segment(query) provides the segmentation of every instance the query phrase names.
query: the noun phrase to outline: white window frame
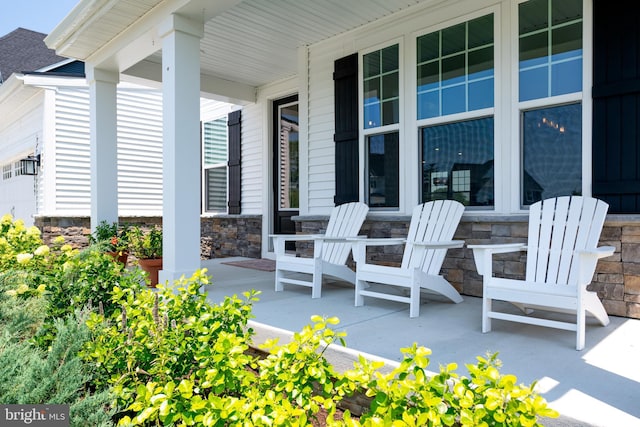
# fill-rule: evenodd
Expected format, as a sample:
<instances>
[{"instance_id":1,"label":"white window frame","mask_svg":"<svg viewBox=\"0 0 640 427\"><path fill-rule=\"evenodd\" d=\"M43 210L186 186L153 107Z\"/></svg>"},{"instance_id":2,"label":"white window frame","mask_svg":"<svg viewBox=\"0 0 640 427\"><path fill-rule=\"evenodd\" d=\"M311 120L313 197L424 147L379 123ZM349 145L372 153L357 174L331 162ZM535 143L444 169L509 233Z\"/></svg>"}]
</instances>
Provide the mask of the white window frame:
<instances>
[{"instance_id":1,"label":"white window frame","mask_svg":"<svg viewBox=\"0 0 640 427\"><path fill-rule=\"evenodd\" d=\"M202 148L201 161L202 168L201 168L202 210L202 214L208 216L224 215L228 213L228 203L229 195L228 182L229 178L228 173L228 128L227 130L226 145L227 145L226 149L227 153L225 161L209 165L206 164L205 159L205 124L214 121L223 119L227 122L227 116L220 116L201 121L201 144ZM208 196L207 191L208 190L207 183L207 171L211 169L216 169L218 168L224 168L226 175L225 204L224 212L211 211L207 209Z\"/></svg>"},{"instance_id":2,"label":"white window frame","mask_svg":"<svg viewBox=\"0 0 640 427\"><path fill-rule=\"evenodd\" d=\"M413 106L411 113L414 120L415 135L417 139L415 143L417 156L415 181L418 185L415 191L418 202L421 197L422 187L420 180L422 173L421 168L422 154L420 132L423 127L459 122L490 117L494 118L494 206L488 209L480 206L470 206L465 208L475 211L497 212L501 197L499 173L502 169L500 161L501 155L499 144L499 116L501 109L499 105L500 99L500 83L502 74L501 67L502 63L500 54L502 45L500 37L500 9L496 6L478 10L428 28L412 33L413 48L414 52L413 59L412 90ZM484 16L493 13L494 55L494 106L476 110L423 119L417 119L417 52L417 39L424 35L438 31Z\"/></svg>"},{"instance_id":3,"label":"white window frame","mask_svg":"<svg viewBox=\"0 0 640 427\"><path fill-rule=\"evenodd\" d=\"M540 108L557 106L570 103L580 103L582 108L582 196L591 196L592 178L592 99L591 94L593 53L592 34L593 21L591 0L582 0L583 19L582 26L582 44L583 48L582 69L582 91L520 102L519 97L519 43L518 6L526 0L520 0L511 8L511 22L516 23L511 26L511 40L513 47L511 60L512 98L512 111L510 119L511 127L511 140L519 142L513 147L510 158L510 163L514 166L507 181L509 186L509 210L513 212L527 212L529 207L522 207L523 191L521 116L524 111Z\"/></svg>"},{"instance_id":4,"label":"white window frame","mask_svg":"<svg viewBox=\"0 0 640 427\"><path fill-rule=\"evenodd\" d=\"M8 180L12 178L13 176L13 163L11 162L3 165L3 180Z\"/></svg>"},{"instance_id":5,"label":"white window frame","mask_svg":"<svg viewBox=\"0 0 640 427\"><path fill-rule=\"evenodd\" d=\"M395 130L399 133L400 201L400 212L408 213L419 202L421 187L419 180L421 155L418 131L422 126L470 119L494 115L494 205L492 209L477 207L471 213L489 215L522 214L528 211L527 207L521 207L522 193L521 132L520 119L521 110L580 101L582 105L582 193L586 196L591 196L592 172L592 101L591 97L593 52L592 40L593 30L592 0L582 0L583 10L583 35L582 92L522 102L519 101L519 48L518 5L526 0L469 0L433 9L426 6L420 13L398 19L391 25L382 26L355 41L359 57L358 77L359 93L358 106L360 137L360 199L365 201L366 183L366 136ZM492 108L426 119L417 120L416 42L419 36L446 28L490 13L494 14L494 104ZM399 80L400 99L399 124L369 129L364 129L363 104L363 55L399 43Z\"/></svg>"},{"instance_id":6,"label":"white window frame","mask_svg":"<svg viewBox=\"0 0 640 427\"><path fill-rule=\"evenodd\" d=\"M404 39L401 37L392 39L360 51L358 57L358 105L359 139L359 162L363 167L360 183L360 199L368 203L367 197L369 184L368 173L367 148L366 143L368 137L383 134L394 132L398 133L399 154L398 163L399 172L398 176L399 196L398 207L385 207L371 208L377 212L397 212L403 210L403 204L406 197L406 191L401 190L405 187L406 178L403 172L403 166L406 162L404 152L405 152L406 142L403 137L404 132L402 124L406 121L404 112L406 93L404 81L405 70L404 53ZM364 107L363 103L364 87L364 73L363 58L367 54L398 44L398 85L399 101L398 106L399 110L398 123L365 129L364 122Z\"/></svg>"}]
</instances>

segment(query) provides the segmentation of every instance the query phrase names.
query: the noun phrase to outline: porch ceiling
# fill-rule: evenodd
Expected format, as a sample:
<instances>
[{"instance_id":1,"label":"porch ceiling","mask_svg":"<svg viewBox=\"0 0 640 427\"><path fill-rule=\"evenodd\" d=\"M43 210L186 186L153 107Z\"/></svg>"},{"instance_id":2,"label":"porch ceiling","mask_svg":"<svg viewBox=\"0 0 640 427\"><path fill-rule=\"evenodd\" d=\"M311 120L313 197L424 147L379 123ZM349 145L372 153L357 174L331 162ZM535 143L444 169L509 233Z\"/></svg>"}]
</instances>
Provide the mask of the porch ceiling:
<instances>
[{"instance_id":1,"label":"porch ceiling","mask_svg":"<svg viewBox=\"0 0 640 427\"><path fill-rule=\"evenodd\" d=\"M250 0L227 0L214 2L210 0L82 0L46 39L47 44L61 55L97 64L104 63L123 71L144 59L150 78L157 80L158 76L151 77L154 66L161 63L160 43L155 29L160 21L171 13L178 13L194 19L205 19L205 34L201 42L201 69L203 75L254 87L295 75L298 67L297 47L313 44L352 30L419 4L437 4L443 0ZM144 56L134 59L123 59L126 46L146 44L146 47L130 53Z\"/></svg>"}]
</instances>

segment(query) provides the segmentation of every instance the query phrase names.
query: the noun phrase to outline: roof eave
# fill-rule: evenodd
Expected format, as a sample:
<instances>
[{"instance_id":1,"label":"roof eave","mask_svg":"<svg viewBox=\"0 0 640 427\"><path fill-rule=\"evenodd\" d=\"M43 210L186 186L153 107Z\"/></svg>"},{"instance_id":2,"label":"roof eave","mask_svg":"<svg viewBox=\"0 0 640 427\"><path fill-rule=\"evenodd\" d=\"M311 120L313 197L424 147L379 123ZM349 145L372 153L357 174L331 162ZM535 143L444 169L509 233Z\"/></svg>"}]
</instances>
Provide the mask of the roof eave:
<instances>
[{"instance_id":1,"label":"roof eave","mask_svg":"<svg viewBox=\"0 0 640 427\"><path fill-rule=\"evenodd\" d=\"M42 89L31 86L25 85L23 81L23 75L19 73L13 73L0 87L0 116L2 119L0 122L8 123L12 122L14 113L19 110L19 107L30 99Z\"/></svg>"}]
</instances>

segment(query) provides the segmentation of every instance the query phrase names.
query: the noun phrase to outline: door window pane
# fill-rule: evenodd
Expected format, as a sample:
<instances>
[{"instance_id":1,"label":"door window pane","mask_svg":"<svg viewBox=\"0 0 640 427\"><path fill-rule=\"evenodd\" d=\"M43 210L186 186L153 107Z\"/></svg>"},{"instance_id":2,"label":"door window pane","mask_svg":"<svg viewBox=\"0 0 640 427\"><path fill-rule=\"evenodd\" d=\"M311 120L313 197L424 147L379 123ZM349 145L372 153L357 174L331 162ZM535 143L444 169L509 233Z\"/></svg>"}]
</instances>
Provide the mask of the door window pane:
<instances>
[{"instance_id":1,"label":"door window pane","mask_svg":"<svg viewBox=\"0 0 640 427\"><path fill-rule=\"evenodd\" d=\"M581 104L571 104L526 111L522 113L523 143L523 150L522 204L526 206L543 199L561 196L574 195L581 195L582 189L581 171L582 167L582 135Z\"/></svg>"},{"instance_id":2,"label":"door window pane","mask_svg":"<svg viewBox=\"0 0 640 427\"><path fill-rule=\"evenodd\" d=\"M279 201L279 205L280 209L299 209L299 125L298 104L296 103L280 107L279 157L279 184L280 188Z\"/></svg>"},{"instance_id":3,"label":"door window pane","mask_svg":"<svg viewBox=\"0 0 640 427\"><path fill-rule=\"evenodd\" d=\"M363 56L363 97L364 125L365 129L379 127L384 125L395 124L399 122L399 47L397 44L368 54Z\"/></svg>"},{"instance_id":4,"label":"door window pane","mask_svg":"<svg viewBox=\"0 0 640 427\"><path fill-rule=\"evenodd\" d=\"M491 14L422 36L417 39L417 119L425 119L490 107L494 105L493 89L494 85L494 58L493 15Z\"/></svg>"},{"instance_id":5,"label":"door window pane","mask_svg":"<svg viewBox=\"0 0 640 427\"><path fill-rule=\"evenodd\" d=\"M425 127L421 128L422 158L422 201L426 202L431 200L448 199L457 200L467 206L494 206L494 169L493 165L494 153L494 121L492 117L478 119Z\"/></svg>"},{"instance_id":6,"label":"door window pane","mask_svg":"<svg viewBox=\"0 0 640 427\"><path fill-rule=\"evenodd\" d=\"M519 81L519 100L524 101L571 93L580 92L582 87L582 0L530 0L519 5Z\"/></svg>"},{"instance_id":7,"label":"door window pane","mask_svg":"<svg viewBox=\"0 0 640 427\"><path fill-rule=\"evenodd\" d=\"M399 207L399 140L397 131L392 133L373 135L367 137L367 151L368 189L367 200L370 207Z\"/></svg>"}]
</instances>

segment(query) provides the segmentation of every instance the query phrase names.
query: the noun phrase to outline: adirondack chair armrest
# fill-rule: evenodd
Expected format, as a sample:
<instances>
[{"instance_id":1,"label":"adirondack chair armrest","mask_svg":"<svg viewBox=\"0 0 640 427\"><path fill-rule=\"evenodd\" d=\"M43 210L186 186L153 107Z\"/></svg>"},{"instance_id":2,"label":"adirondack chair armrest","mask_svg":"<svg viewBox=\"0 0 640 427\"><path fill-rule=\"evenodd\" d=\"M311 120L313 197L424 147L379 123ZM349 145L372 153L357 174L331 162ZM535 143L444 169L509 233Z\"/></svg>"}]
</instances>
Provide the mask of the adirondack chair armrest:
<instances>
[{"instance_id":1,"label":"adirondack chair armrest","mask_svg":"<svg viewBox=\"0 0 640 427\"><path fill-rule=\"evenodd\" d=\"M576 252L581 256L586 256L590 257L594 256L598 259L607 257L613 255L615 251L615 247L611 246L602 246L592 250L580 250Z\"/></svg>"},{"instance_id":2,"label":"adirondack chair armrest","mask_svg":"<svg viewBox=\"0 0 640 427\"><path fill-rule=\"evenodd\" d=\"M323 235L319 234L271 234L268 236L274 239L281 239L285 241L299 241L312 240L324 237Z\"/></svg>"},{"instance_id":3,"label":"adirondack chair armrest","mask_svg":"<svg viewBox=\"0 0 640 427\"><path fill-rule=\"evenodd\" d=\"M347 244L351 244L352 239L358 240L360 237L335 237L320 235L313 237L314 245L313 258L322 258L323 246L326 243ZM360 238L364 238L367 236L363 236Z\"/></svg>"},{"instance_id":4,"label":"adirondack chair armrest","mask_svg":"<svg viewBox=\"0 0 640 427\"><path fill-rule=\"evenodd\" d=\"M525 243L506 243L502 244L491 244L467 245L467 247L473 250L474 261L479 275L491 277L492 275L492 258L493 254L514 252L519 251L527 250L527 247Z\"/></svg>"},{"instance_id":5,"label":"adirondack chair armrest","mask_svg":"<svg viewBox=\"0 0 640 427\"><path fill-rule=\"evenodd\" d=\"M285 242L290 241L311 241L324 236L317 234L270 234L269 237L273 239L274 251L277 256L284 255L285 251Z\"/></svg>"},{"instance_id":6,"label":"adirondack chair armrest","mask_svg":"<svg viewBox=\"0 0 640 427\"><path fill-rule=\"evenodd\" d=\"M604 246L589 250L580 250L576 251L580 265L579 270L579 282L581 285L586 287L592 280L598 259L610 256L615 252L615 247L611 246Z\"/></svg>"},{"instance_id":7,"label":"adirondack chair armrest","mask_svg":"<svg viewBox=\"0 0 640 427\"><path fill-rule=\"evenodd\" d=\"M397 245L406 243L406 238L369 238L365 236L363 237L349 238L347 239L351 241L355 244L363 245L368 246L374 246Z\"/></svg>"},{"instance_id":8,"label":"adirondack chair armrest","mask_svg":"<svg viewBox=\"0 0 640 427\"><path fill-rule=\"evenodd\" d=\"M353 243L353 258L356 263L366 263L366 246L380 246L397 245L404 244L407 240L404 238L369 238L360 236L356 238L349 238L347 239Z\"/></svg>"},{"instance_id":9,"label":"adirondack chair armrest","mask_svg":"<svg viewBox=\"0 0 640 427\"><path fill-rule=\"evenodd\" d=\"M329 243L351 243L358 240L366 238L366 236L361 237L363 238L355 237L328 237L320 236L314 239L315 240L321 240L322 242Z\"/></svg>"},{"instance_id":10,"label":"adirondack chair armrest","mask_svg":"<svg viewBox=\"0 0 640 427\"><path fill-rule=\"evenodd\" d=\"M459 240L450 240L452 241L426 242L413 242L413 245L421 247L425 249L441 249L460 248L464 246L465 241Z\"/></svg>"}]
</instances>

